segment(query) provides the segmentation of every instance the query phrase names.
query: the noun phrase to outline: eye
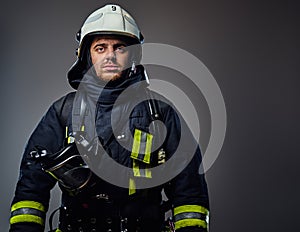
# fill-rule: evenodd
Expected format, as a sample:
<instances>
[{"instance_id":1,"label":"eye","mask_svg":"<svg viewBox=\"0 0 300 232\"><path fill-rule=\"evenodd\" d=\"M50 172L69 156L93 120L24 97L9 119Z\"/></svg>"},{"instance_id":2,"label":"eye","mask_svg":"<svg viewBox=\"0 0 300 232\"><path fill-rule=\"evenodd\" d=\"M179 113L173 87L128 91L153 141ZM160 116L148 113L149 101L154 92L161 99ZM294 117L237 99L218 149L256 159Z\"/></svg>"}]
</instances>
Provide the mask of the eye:
<instances>
[{"instance_id":1,"label":"eye","mask_svg":"<svg viewBox=\"0 0 300 232\"><path fill-rule=\"evenodd\" d=\"M95 48L96 52L100 53L104 52L104 47L100 46L98 46Z\"/></svg>"},{"instance_id":2,"label":"eye","mask_svg":"<svg viewBox=\"0 0 300 232\"><path fill-rule=\"evenodd\" d=\"M116 52L121 53L125 53L127 50L125 46L123 45L119 46L115 49Z\"/></svg>"}]
</instances>

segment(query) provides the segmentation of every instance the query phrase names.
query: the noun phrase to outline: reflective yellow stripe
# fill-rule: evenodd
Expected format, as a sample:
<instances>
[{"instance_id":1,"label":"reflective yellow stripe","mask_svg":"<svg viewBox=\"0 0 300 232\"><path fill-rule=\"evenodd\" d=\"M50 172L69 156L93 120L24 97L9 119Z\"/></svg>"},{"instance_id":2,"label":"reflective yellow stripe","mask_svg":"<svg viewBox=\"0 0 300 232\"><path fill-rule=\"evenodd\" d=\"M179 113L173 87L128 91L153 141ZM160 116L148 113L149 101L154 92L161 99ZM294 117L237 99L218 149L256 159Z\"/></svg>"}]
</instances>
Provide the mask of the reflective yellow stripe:
<instances>
[{"instance_id":1,"label":"reflective yellow stripe","mask_svg":"<svg viewBox=\"0 0 300 232\"><path fill-rule=\"evenodd\" d=\"M152 178L152 174L151 169L150 171L147 167L145 170L145 177L150 178Z\"/></svg>"},{"instance_id":2,"label":"reflective yellow stripe","mask_svg":"<svg viewBox=\"0 0 300 232\"><path fill-rule=\"evenodd\" d=\"M85 126L83 124L80 129L82 131L86 130L85 129Z\"/></svg>"},{"instance_id":3,"label":"reflective yellow stripe","mask_svg":"<svg viewBox=\"0 0 300 232\"><path fill-rule=\"evenodd\" d=\"M13 216L10 220L10 224L20 223L23 222L27 222L36 223L41 225L44 226L44 221L41 217L33 215L29 215L25 214L23 215L19 215Z\"/></svg>"},{"instance_id":4,"label":"reflective yellow stripe","mask_svg":"<svg viewBox=\"0 0 300 232\"><path fill-rule=\"evenodd\" d=\"M152 134L142 131L138 129L135 129L133 141L132 151L131 154L131 158L136 159L145 163L150 164L151 157L151 153L153 136Z\"/></svg>"},{"instance_id":5,"label":"reflective yellow stripe","mask_svg":"<svg viewBox=\"0 0 300 232\"><path fill-rule=\"evenodd\" d=\"M12 211L22 208L31 208L36 209L40 211L45 212L45 208L44 207L41 203L33 201L22 201L18 202L12 205L11 210Z\"/></svg>"},{"instance_id":6,"label":"reflective yellow stripe","mask_svg":"<svg viewBox=\"0 0 300 232\"><path fill-rule=\"evenodd\" d=\"M66 126L65 133L65 138L68 138L68 126Z\"/></svg>"},{"instance_id":7,"label":"reflective yellow stripe","mask_svg":"<svg viewBox=\"0 0 300 232\"><path fill-rule=\"evenodd\" d=\"M209 211L205 207L198 205L182 205L184 206L179 206L175 208L174 209L174 215L180 214L181 213L190 212L194 212L201 213L207 215L208 215Z\"/></svg>"},{"instance_id":8,"label":"reflective yellow stripe","mask_svg":"<svg viewBox=\"0 0 300 232\"><path fill-rule=\"evenodd\" d=\"M147 132L146 138L147 138L145 150L145 155L143 161L148 164L150 164L150 159L152 144L153 135L152 135L148 133Z\"/></svg>"},{"instance_id":9,"label":"reflective yellow stripe","mask_svg":"<svg viewBox=\"0 0 300 232\"><path fill-rule=\"evenodd\" d=\"M129 195L131 195L135 193L136 191L136 187L134 179L130 178L129 181Z\"/></svg>"},{"instance_id":10,"label":"reflective yellow stripe","mask_svg":"<svg viewBox=\"0 0 300 232\"><path fill-rule=\"evenodd\" d=\"M150 163L152 144L153 135L150 134L142 131L138 129L135 129L132 148L131 156L133 164L132 165L133 169L133 173L135 177L143 177L152 178L152 175L150 170L146 167L147 165L145 164L150 164ZM142 151L139 150L144 150Z\"/></svg>"},{"instance_id":11,"label":"reflective yellow stripe","mask_svg":"<svg viewBox=\"0 0 300 232\"><path fill-rule=\"evenodd\" d=\"M175 222L175 230L176 230L183 227L192 226L196 226L200 227L207 228L207 223L205 221L198 219L185 219Z\"/></svg>"},{"instance_id":12,"label":"reflective yellow stripe","mask_svg":"<svg viewBox=\"0 0 300 232\"><path fill-rule=\"evenodd\" d=\"M70 136L67 138L67 143L69 144L74 142L75 138L74 140L74 137Z\"/></svg>"},{"instance_id":13,"label":"reflective yellow stripe","mask_svg":"<svg viewBox=\"0 0 300 232\"><path fill-rule=\"evenodd\" d=\"M141 135L141 131L136 129L135 128L133 143L131 155L131 157L136 159L138 157L140 146Z\"/></svg>"},{"instance_id":14,"label":"reflective yellow stripe","mask_svg":"<svg viewBox=\"0 0 300 232\"><path fill-rule=\"evenodd\" d=\"M143 169L140 169L139 162L135 160L133 160L133 173L135 177L141 177L152 178L152 174L151 170L147 168Z\"/></svg>"},{"instance_id":15,"label":"reflective yellow stripe","mask_svg":"<svg viewBox=\"0 0 300 232\"><path fill-rule=\"evenodd\" d=\"M141 176L139 166L137 161L135 160L133 160L133 172L134 176L139 177Z\"/></svg>"}]
</instances>

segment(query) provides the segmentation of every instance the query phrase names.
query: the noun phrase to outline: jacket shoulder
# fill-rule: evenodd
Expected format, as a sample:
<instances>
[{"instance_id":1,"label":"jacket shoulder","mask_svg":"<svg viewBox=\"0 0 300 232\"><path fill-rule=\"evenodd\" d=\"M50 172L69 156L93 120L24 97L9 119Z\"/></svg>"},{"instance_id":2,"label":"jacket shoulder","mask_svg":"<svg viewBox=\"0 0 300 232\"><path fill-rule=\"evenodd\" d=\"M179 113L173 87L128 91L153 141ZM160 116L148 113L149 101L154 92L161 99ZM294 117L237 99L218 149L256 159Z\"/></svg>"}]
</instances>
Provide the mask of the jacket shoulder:
<instances>
[{"instance_id":1,"label":"jacket shoulder","mask_svg":"<svg viewBox=\"0 0 300 232\"><path fill-rule=\"evenodd\" d=\"M75 97L76 92L71 92L56 100L53 104L53 108L55 109L56 113L60 119L61 124L64 125L66 124L70 111L71 112L73 104L73 101Z\"/></svg>"}]
</instances>

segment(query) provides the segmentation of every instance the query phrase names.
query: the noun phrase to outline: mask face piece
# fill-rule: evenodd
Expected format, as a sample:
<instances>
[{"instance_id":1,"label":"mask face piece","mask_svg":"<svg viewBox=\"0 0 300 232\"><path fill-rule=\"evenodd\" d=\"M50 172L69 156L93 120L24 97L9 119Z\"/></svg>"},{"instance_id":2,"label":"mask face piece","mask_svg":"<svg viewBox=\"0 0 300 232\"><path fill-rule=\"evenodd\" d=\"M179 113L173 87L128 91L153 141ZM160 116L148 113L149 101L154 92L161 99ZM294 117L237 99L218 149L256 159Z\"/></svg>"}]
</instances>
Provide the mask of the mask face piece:
<instances>
[{"instance_id":1,"label":"mask face piece","mask_svg":"<svg viewBox=\"0 0 300 232\"><path fill-rule=\"evenodd\" d=\"M92 173L88 166L84 161L79 153L75 143L70 143L64 148L60 151L53 154L45 153L45 149L36 148L37 150L30 153L35 154L34 157L39 160L44 171L48 173L58 181L60 186L65 190L75 193L82 191L84 187L88 186L92 177ZM35 155L42 152L43 156Z\"/></svg>"},{"instance_id":2,"label":"mask face piece","mask_svg":"<svg viewBox=\"0 0 300 232\"><path fill-rule=\"evenodd\" d=\"M68 190L73 191L78 191L85 187L89 181L92 175L92 172L84 162L80 155L78 154L79 155L74 155L69 158L61 163L60 163L55 166L44 170L47 172L58 180L60 185Z\"/></svg>"}]
</instances>

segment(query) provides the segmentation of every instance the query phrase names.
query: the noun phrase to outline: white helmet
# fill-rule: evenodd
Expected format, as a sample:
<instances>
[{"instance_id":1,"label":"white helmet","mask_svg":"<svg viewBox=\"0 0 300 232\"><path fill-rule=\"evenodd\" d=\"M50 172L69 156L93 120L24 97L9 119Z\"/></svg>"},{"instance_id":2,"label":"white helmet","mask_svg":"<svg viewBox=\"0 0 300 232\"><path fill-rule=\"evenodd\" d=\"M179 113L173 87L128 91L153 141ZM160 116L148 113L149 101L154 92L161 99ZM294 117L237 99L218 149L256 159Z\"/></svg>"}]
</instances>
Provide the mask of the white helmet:
<instances>
[{"instance_id":1,"label":"white helmet","mask_svg":"<svg viewBox=\"0 0 300 232\"><path fill-rule=\"evenodd\" d=\"M68 73L68 80L72 87L77 88L78 83L74 83L75 80L80 80L82 77L83 71L85 71L86 65L84 60L83 62L83 52L86 47L86 41L90 36L97 35L118 35L124 37L128 40L133 44L139 44L143 43L144 38L132 16L126 11L119 6L114 4L109 4L98 9L88 16L83 25L79 31L76 35L76 38L79 43L79 47L77 50L77 60L71 68Z\"/></svg>"}]
</instances>

